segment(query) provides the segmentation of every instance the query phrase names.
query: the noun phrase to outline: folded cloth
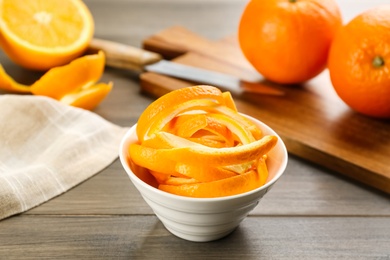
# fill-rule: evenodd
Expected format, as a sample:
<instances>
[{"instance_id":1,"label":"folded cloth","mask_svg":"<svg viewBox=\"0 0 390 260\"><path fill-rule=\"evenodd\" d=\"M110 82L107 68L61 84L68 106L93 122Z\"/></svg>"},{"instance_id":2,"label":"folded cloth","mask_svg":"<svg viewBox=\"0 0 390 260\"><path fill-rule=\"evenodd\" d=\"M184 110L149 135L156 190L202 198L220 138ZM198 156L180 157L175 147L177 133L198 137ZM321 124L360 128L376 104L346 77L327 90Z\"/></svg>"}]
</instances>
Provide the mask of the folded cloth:
<instances>
[{"instance_id":1,"label":"folded cloth","mask_svg":"<svg viewBox=\"0 0 390 260\"><path fill-rule=\"evenodd\" d=\"M110 164L117 158L119 150L119 143L127 128L117 126L105 120L92 112L68 106L46 97L21 95L0 95L0 219L28 210L66 191L102 170Z\"/></svg>"}]
</instances>

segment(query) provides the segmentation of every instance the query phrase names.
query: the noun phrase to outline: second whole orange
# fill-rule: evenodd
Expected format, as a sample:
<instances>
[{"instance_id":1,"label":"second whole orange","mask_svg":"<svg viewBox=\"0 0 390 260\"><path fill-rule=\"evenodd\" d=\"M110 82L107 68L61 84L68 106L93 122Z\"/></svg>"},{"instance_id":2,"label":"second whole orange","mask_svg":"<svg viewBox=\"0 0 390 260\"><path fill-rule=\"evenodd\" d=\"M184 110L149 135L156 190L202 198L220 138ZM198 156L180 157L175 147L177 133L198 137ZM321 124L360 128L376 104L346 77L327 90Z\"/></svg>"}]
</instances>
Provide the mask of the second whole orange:
<instances>
[{"instance_id":1,"label":"second whole orange","mask_svg":"<svg viewBox=\"0 0 390 260\"><path fill-rule=\"evenodd\" d=\"M390 118L390 5L388 6L383 6L365 11L353 19L339 31L333 42L329 56L328 66L331 79L334 88L341 99L353 109L361 113L372 117L383 118Z\"/></svg>"},{"instance_id":2,"label":"second whole orange","mask_svg":"<svg viewBox=\"0 0 390 260\"><path fill-rule=\"evenodd\" d=\"M304 82L316 76L326 68L327 56L331 42L336 32L342 24L342 20L339 8L337 4L334 0L251 0L246 7L241 18L238 30L238 36L241 49L248 61L253 65L256 70L266 78L272 81L283 84L292 84Z\"/></svg>"}]
</instances>

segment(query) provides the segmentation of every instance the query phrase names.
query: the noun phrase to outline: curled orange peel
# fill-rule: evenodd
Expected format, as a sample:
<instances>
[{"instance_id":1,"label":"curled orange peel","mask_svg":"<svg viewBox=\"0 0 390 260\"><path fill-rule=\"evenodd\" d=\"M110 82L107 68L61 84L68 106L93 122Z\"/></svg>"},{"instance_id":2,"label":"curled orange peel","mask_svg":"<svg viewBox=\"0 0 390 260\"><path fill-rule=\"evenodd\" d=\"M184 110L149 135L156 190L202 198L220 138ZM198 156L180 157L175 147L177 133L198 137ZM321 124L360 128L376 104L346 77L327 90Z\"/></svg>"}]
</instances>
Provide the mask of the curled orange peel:
<instances>
[{"instance_id":1,"label":"curled orange peel","mask_svg":"<svg viewBox=\"0 0 390 260\"><path fill-rule=\"evenodd\" d=\"M170 193L183 196L203 198L216 197L221 197L225 196L234 195L252 190L260 186L261 185L259 175L256 171L252 170L244 174L211 182L198 183L194 184L173 185L161 184L159 185L159 189Z\"/></svg>"},{"instance_id":2,"label":"curled orange peel","mask_svg":"<svg viewBox=\"0 0 390 260\"><path fill-rule=\"evenodd\" d=\"M100 78L104 71L105 61L105 54L101 51L96 54L86 55L76 59L66 65L55 67L49 70L30 86L20 84L11 78L0 64L0 89L16 93L29 93L35 95L40 95L50 97L59 101L65 104L90 110L96 107L109 93L113 86L112 82L107 83L96 83Z\"/></svg>"},{"instance_id":3,"label":"curled orange peel","mask_svg":"<svg viewBox=\"0 0 390 260\"><path fill-rule=\"evenodd\" d=\"M238 113L233 100L229 92L221 92L216 88L209 86L195 86L174 91L153 102L141 115L136 128L139 142L130 144L128 152L130 160L135 164L149 171L158 184L158 188L164 191L183 196L198 197L215 197L232 195L248 191L264 185L268 177L268 172L266 162L266 155L276 144L278 140L276 136L264 135L259 127L250 120Z\"/></svg>"},{"instance_id":4,"label":"curled orange peel","mask_svg":"<svg viewBox=\"0 0 390 260\"><path fill-rule=\"evenodd\" d=\"M214 148L201 145L174 147L175 148L157 149L148 147L138 144L130 144L130 156L133 158L134 162L141 165L144 164L150 165L157 162L168 161L174 161L189 164L216 166L226 166L244 163L258 159L265 154L276 144L277 140L276 136L264 136L263 138L254 142L248 144L235 147L221 148ZM144 154L147 155L142 157L142 160L138 160L139 156L134 153Z\"/></svg>"},{"instance_id":5,"label":"curled orange peel","mask_svg":"<svg viewBox=\"0 0 390 260\"><path fill-rule=\"evenodd\" d=\"M161 114L163 112L168 108L170 108L175 105L179 105L182 103L193 100L209 99L213 99L216 103L221 104L225 103L225 99L222 95L222 93L219 89L209 86L196 86L189 89L185 88L176 90L169 93L161 97L148 106L145 110L141 115L137 123L137 129L136 129L138 137L143 142L145 135L149 129L151 120L156 121L156 119L160 120L165 120Z\"/></svg>"},{"instance_id":6,"label":"curled orange peel","mask_svg":"<svg viewBox=\"0 0 390 260\"><path fill-rule=\"evenodd\" d=\"M15 93L31 93L31 89L29 86L21 84L17 82L11 77L7 74L2 65L0 63L0 89Z\"/></svg>"}]
</instances>

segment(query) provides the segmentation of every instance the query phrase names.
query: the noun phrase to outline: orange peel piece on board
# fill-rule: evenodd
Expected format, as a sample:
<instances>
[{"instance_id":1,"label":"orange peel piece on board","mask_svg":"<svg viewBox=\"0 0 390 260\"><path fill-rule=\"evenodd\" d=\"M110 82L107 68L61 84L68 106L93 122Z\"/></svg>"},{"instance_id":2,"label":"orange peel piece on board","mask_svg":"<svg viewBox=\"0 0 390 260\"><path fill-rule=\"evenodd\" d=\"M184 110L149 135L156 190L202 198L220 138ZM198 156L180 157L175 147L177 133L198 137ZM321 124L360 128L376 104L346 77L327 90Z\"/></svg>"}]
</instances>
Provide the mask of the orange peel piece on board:
<instances>
[{"instance_id":1,"label":"orange peel piece on board","mask_svg":"<svg viewBox=\"0 0 390 260\"><path fill-rule=\"evenodd\" d=\"M158 189L178 195L193 197L215 197L232 195L248 191L264 185L268 177L268 172L266 161L267 153L276 145L278 138L272 135L264 135L259 127L249 119L238 113L234 102L229 92L221 92L216 88L209 86L196 86L173 91L152 103L141 116L136 128L139 142L131 144L128 149L129 156L134 163L148 170L158 183Z\"/></svg>"}]
</instances>

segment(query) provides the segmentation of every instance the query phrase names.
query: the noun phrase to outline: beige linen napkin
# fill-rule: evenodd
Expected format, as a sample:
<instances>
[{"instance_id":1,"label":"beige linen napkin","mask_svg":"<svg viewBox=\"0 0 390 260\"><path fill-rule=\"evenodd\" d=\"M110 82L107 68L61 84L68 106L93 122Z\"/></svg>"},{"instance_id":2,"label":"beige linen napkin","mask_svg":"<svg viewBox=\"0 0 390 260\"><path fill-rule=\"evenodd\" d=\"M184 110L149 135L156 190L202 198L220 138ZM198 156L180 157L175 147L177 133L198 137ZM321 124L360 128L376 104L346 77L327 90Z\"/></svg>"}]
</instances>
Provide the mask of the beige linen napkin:
<instances>
[{"instance_id":1,"label":"beige linen napkin","mask_svg":"<svg viewBox=\"0 0 390 260\"><path fill-rule=\"evenodd\" d=\"M37 96L0 95L0 219L28 210L66 191L100 171L110 164L117 158L121 139L127 129L115 125L105 120L92 112L64 105L50 98Z\"/></svg>"}]
</instances>

